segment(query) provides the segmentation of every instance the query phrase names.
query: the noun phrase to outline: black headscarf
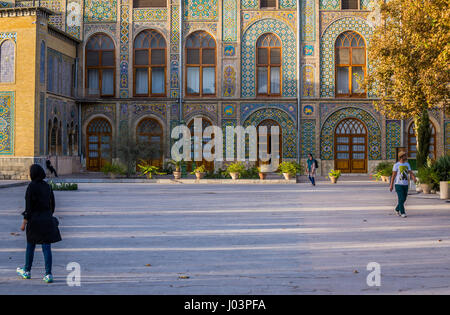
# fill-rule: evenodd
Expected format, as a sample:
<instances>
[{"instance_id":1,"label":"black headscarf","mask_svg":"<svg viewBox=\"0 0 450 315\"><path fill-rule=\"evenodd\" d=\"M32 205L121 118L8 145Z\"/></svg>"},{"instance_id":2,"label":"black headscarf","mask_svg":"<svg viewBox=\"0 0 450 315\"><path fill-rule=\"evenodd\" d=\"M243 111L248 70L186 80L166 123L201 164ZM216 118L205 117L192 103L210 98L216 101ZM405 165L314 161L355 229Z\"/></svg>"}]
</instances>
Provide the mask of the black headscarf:
<instances>
[{"instance_id":1,"label":"black headscarf","mask_svg":"<svg viewBox=\"0 0 450 315\"><path fill-rule=\"evenodd\" d=\"M41 181L45 179L46 177L46 175L44 169L38 164L33 164L30 168L30 177L32 181Z\"/></svg>"}]
</instances>

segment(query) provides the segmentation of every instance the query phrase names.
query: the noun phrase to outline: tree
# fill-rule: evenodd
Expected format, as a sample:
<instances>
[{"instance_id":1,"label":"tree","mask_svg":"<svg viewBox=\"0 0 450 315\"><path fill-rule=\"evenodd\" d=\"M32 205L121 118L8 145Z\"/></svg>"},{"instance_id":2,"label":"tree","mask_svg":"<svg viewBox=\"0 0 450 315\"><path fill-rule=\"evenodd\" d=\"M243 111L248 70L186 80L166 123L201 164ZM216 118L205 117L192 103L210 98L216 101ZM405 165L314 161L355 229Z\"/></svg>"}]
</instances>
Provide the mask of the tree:
<instances>
[{"instance_id":1,"label":"tree","mask_svg":"<svg viewBox=\"0 0 450 315\"><path fill-rule=\"evenodd\" d=\"M148 160L153 158L159 148L153 145L146 143L141 143L132 135L128 132L128 128L121 128L119 135L118 144L118 156L121 162L125 165L127 178L131 176L131 175L136 173L136 164L139 159Z\"/></svg>"},{"instance_id":2,"label":"tree","mask_svg":"<svg viewBox=\"0 0 450 315\"><path fill-rule=\"evenodd\" d=\"M449 8L450 0L423 0L417 1L391 0L379 2L382 23L375 28L369 49L369 57L372 67L365 80L365 87L372 90L378 99L373 103L378 111L390 118L403 119L413 117L415 122L418 145L418 154L417 163L418 167L425 165L429 147L425 142L429 142L429 121L428 110L437 108L442 109L449 113L450 85L450 12Z\"/></svg>"}]
</instances>

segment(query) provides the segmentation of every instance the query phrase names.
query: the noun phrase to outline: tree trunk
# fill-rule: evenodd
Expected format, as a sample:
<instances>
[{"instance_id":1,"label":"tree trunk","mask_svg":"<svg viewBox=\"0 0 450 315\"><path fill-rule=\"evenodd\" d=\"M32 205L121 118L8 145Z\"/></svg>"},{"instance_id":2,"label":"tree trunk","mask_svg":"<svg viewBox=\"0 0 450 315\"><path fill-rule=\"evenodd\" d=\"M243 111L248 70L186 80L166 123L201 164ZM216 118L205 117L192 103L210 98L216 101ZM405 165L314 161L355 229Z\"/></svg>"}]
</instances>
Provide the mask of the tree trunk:
<instances>
[{"instance_id":1,"label":"tree trunk","mask_svg":"<svg viewBox=\"0 0 450 315\"><path fill-rule=\"evenodd\" d=\"M429 116L427 110L423 110L421 115L414 118L415 124L415 130L417 142L417 149L416 164L418 169L427 165L427 161L429 154L430 143L431 135L431 129Z\"/></svg>"}]
</instances>

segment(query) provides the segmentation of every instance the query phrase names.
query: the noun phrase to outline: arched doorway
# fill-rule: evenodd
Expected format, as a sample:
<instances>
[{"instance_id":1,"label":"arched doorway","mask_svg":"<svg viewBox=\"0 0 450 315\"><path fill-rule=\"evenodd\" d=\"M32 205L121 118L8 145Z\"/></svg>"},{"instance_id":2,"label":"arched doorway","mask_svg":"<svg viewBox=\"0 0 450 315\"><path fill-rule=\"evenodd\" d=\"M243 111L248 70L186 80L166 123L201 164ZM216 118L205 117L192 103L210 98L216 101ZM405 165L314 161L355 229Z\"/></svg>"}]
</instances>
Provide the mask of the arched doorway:
<instances>
[{"instance_id":1,"label":"arched doorway","mask_svg":"<svg viewBox=\"0 0 450 315\"><path fill-rule=\"evenodd\" d=\"M93 171L98 171L107 163L111 163L112 159L112 128L110 124L106 119L102 118L96 118L90 122L87 128L87 169Z\"/></svg>"},{"instance_id":2,"label":"arched doorway","mask_svg":"<svg viewBox=\"0 0 450 315\"><path fill-rule=\"evenodd\" d=\"M187 163L187 171L193 171L194 165L197 166L204 165L208 171L210 171L214 170L214 161L208 161L204 159L204 155L202 155L202 161L195 161L196 156L194 155L196 150L195 143L196 137L195 139L194 130L194 119L192 119L190 123L188 125L191 135L191 161ZM204 131L207 127L212 126L212 122L208 119L204 117L200 117L202 118L202 132L205 132ZM202 148L210 141L213 139L204 137L202 139ZM212 153L214 153L214 149L213 148Z\"/></svg>"},{"instance_id":3,"label":"arched doorway","mask_svg":"<svg viewBox=\"0 0 450 315\"><path fill-rule=\"evenodd\" d=\"M136 132L138 142L148 144L151 148L151 156L147 163L153 166L159 167L163 167L163 128L160 123L156 120L151 118L145 118L138 124Z\"/></svg>"},{"instance_id":4,"label":"arched doorway","mask_svg":"<svg viewBox=\"0 0 450 315\"><path fill-rule=\"evenodd\" d=\"M367 159L368 138L367 129L363 122L355 118L347 118L338 123L335 130L335 169L340 170L344 173L367 173Z\"/></svg>"},{"instance_id":5,"label":"arched doorway","mask_svg":"<svg viewBox=\"0 0 450 315\"><path fill-rule=\"evenodd\" d=\"M417 153L417 141L415 131L415 124L416 123L412 122L409 127L408 130L408 157L412 159L416 159ZM436 151L436 129L433 123L430 120L431 133L430 142L429 153L429 157L434 160L436 157L437 152Z\"/></svg>"},{"instance_id":6,"label":"arched doorway","mask_svg":"<svg viewBox=\"0 0 450 315\"><path fill-rule=\"evenodd\" d=\"M270 160L266 162L260 161L259 150L259 146L264 143L262 143L260 137L260 132L259 127L263 126L267 127L267 139L266 137L267 143L266 142L267 148L267 152L270 156L272 153L272 138L271 127L275 126L279 128L279 151L278 155L279 163L281 163L282 151L282 129L279 123L274 120L270 119L266 119L261 122L257 127L257 136L258 134L257 143L257 156L258 160L257 164L258 166L260 165L267 164L271 163L271 160Z\"/></svg>"}]
</instances>

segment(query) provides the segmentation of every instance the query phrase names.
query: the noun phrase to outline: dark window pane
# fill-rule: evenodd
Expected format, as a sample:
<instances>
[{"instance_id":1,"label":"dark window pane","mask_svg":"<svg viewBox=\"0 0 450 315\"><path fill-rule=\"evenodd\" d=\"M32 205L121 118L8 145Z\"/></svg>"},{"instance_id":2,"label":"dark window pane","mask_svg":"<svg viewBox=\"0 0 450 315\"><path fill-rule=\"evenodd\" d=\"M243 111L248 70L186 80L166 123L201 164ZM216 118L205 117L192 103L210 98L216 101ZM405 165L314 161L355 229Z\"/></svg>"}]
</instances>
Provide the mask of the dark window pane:
<instances>
[{"instance_id":1,"label":"dark window pane","mask_svg":"<svg viewBox=\"0 0 450 315\"><path fill-rule=\"evenodd\" d=\"M136 50L135 53L135 64L138 65L148 65L148 50Z\"/></svg>"},{"instance_id":2,"label":"dark window pane","mask_svg":"<svg viewBox=\"0 0 450 315\"><path fill-rule=\"evenodd\" d=\"M358 1L360 0L342 0L342 9L358 9Z\"/></svg>"},{"instance_id":3,"label":"dark window pane","mask_svg":"<svg viewBox=\"0 0 450 315\"><path fill-rule=\"evenodd\" d=\"M151 52L151 64L154 65L161 65L165 64L165 58L164 54L165 50L159 49L153 49Z\"/></svg>"},{"instance_id":4,"label":"dark window pane","mask_svg":"<svg viewBox=\"0 0 450 315\"><path fill-rule=\"evenodd\" d=\"M86 58L87 62L87 66L99 66L99 52L95 51L88 51L87 54Z\"/></svg>"},{"instance_id":5,"label":"dark window pane","mask_svg":"<svg viewBox=\"0 0 450 315\"><path fill-rule=\"evenodd\" d=\"M200 64L199 49L188 49L187 52L187 64Z\"/></svg>"},{"instance_id":6,"label":"dark window pane","mask_svg":"<svg viewBox=\"0 0 450 315\"><path fill-rule=\"evenodd\" d=\"M133 0L133 7L136 8L140 8L159 7L166 7L167 0Z\"/></svg>"},{"instance_id":7,"label":"dark window pane","mask_svg":"<svg viewBox=\"0 0 450 315\"><path fill-rule=\"evenodd\" d=\"M270 54L270 60L271 64L280 64L281 62L281 53L280 49L271 49Z\"/></svg>"},{"instance_id":8,"label":"dark window pane","mask_svg":"<svg viewBox=\"0 0 450 315\"><path fill-rule=\"evenodd\" d=\"M114 52L110 51L103 51L102 54L102 65L105 66L114 66Z\"/></svg>"},{"instance_id":9,"label":"dark window pane","mask_svg":"<svg viewBox=\"0 0 450 315\"><path fill-rule=\"evenodd\" d=\"M215 64L215 50L211 49L204 49L202 52L202 64Z\"/></svg>"},{"instance_id":10,"label":"dark window pane","mask_svg":"<svg viewBox=\"0 0 450 315\"><path fill-rule=\"evenodd\" d=\"M258 64L262 64L263 65L268 64L268 49L264 48L259 48L258 51Z\"/></svg>"},{"instance_id":11,"label":"dark window pane","mask_svg":"<svg viewBox=\"0 0 450 315\"><path fill-rule=\"evenodd\" d=\"M261 8L275 8L276 6L276 0L261 0Z\"/></svg>"}]
</instances>

